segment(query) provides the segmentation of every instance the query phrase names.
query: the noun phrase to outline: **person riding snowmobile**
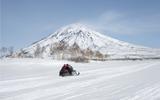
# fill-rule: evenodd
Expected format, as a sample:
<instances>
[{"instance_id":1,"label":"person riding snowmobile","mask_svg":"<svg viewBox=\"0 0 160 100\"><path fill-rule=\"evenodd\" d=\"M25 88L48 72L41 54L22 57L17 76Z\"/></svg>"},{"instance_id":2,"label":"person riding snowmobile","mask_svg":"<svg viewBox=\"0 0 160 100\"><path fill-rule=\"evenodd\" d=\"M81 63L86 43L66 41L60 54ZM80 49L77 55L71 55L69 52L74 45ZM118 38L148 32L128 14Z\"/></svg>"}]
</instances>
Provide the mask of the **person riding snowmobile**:
<instances>
[{"instance_id":1,"label":"person riding snowmobile","mask_svg":"<svg viewBox=\"0 0 160 100\"><path fill-rule=\"evenodd\" d=\"M79 72L77 73L75 69L74 71L72 66L68 64L64 64L59 73L59 76L66 76L79 75L80 73Z\"/></svg>"}]
</instances>

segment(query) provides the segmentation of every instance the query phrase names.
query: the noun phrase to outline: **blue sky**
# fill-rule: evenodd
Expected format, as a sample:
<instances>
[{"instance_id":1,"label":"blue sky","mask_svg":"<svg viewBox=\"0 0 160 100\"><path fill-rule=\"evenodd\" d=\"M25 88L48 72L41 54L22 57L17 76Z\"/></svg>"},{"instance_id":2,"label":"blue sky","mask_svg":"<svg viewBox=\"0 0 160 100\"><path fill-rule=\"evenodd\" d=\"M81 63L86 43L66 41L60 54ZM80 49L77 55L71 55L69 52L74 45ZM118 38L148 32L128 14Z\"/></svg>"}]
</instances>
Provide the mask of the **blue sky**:
<instances>
[{"instance_id":1,"label":"blue sky","mask_svg":"<svg viewBox=\"0 0 160 100\"><path fill-rule=\"evenodd\" d=\"M160 48L160 0L0 0L0 23L1 21L0 28L0 36L1 36L0 40L1 46L14 46L15 49L19 49L27 46L36 41L53 33L59 28L66 25L76 23L81 23L87 25L92 28L102 33L115 38L128 42L140 45L156 48Z\"/></svg>"}]
</instances>

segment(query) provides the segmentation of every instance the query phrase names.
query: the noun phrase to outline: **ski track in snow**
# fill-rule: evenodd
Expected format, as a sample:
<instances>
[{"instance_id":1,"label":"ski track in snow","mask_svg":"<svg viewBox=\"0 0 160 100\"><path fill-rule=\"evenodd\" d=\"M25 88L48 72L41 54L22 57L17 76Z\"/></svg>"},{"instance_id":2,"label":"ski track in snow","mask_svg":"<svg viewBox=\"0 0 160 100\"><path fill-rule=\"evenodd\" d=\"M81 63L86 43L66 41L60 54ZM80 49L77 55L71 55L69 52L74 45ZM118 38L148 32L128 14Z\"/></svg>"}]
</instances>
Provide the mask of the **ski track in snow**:
<instances>
[{"instance_id":1,"label":"ski track in snow","mask_svg":"<svg viewBox=\"0 0 160 100\"><path fill-rule=\"evenodd\" d=\"M160 100L160 61L158 60L131 61L110 61L100 62L92 61L89 63L76 63L65 61L44 60L38 59L4 59L0 61L0 100L83 100L81 99L88 100ZM64 63L68 63L72 65L75 69L81 73L80 76L59 77L58 73Z\"/></svg>"}]
</instances>

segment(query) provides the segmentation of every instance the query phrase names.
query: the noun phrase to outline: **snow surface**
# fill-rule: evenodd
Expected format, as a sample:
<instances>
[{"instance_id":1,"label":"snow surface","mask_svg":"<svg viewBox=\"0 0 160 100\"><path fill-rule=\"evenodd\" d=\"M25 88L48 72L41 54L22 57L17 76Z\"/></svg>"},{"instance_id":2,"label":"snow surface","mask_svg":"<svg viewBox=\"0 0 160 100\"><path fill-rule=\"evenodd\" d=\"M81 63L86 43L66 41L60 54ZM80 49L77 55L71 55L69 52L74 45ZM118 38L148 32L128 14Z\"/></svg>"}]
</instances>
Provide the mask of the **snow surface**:
<instances>
[{"instance_id":1,"label":"snow surface","mask_svg":"<svg viewBox=\"0 0 160 100\"><path fill-rule=\"evenodd\" d=\"M0 100L83 100L141 100L160 100L160 60L154 60L132 61L110 61L100 62L92 61L89 63L77 63L65 61L48 60L36 59L4 59L0 61ZM72 65L75 69L81 73L80 76L76 76L60 77L58 75L59 71L64 63L68 63Z\"/></svg>"}]
</instances>

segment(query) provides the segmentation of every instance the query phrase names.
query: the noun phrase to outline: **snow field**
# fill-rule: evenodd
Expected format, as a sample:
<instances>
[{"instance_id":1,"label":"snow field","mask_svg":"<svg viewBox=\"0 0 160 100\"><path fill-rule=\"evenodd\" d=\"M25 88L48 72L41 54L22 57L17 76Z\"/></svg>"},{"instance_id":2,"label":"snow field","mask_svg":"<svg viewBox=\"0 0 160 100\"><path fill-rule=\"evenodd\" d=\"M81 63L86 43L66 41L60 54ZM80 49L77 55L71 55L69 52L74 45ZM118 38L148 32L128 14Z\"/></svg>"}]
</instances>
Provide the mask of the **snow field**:
<instances>
[{"instance_id":1,"label":"snow field","mask_svg":"<svg viewBox=\"0 0 160 100\"><path fill-rule=\"evenodd\" d=\"M66 61L47 60L37 59L4 59L0 61L0 100L83 100L81 99L88 100L160 100L160 61L158 60L131 61L110 61L100 62L92 61L89 63L77 63ZM72 65L75 69L81 73L80 76L58 77L59 71L64 63L68 63Z\"/></svg>"}]
</instances>

